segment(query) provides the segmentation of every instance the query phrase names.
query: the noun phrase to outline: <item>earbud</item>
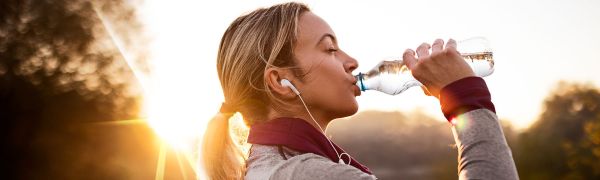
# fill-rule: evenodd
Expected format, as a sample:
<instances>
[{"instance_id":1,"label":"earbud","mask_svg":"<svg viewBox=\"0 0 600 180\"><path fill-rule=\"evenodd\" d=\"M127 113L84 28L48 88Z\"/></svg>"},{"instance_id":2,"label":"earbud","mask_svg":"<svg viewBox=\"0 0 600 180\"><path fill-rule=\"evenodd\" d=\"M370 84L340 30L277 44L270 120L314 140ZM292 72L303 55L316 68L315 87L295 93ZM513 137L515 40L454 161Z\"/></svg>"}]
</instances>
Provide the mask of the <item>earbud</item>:
<instances>
[{"instance_id":1,"label":"earbud","mask_svg":"<svg viewBox=\"0 0 600 180\"><path fill-rule=\"evenodd\" d=\"M280 84L285 87L289 87L296 95L300 95L300 93L296 88L289 80L285 79L281 79Z\"/></svg>"}]
</instances>

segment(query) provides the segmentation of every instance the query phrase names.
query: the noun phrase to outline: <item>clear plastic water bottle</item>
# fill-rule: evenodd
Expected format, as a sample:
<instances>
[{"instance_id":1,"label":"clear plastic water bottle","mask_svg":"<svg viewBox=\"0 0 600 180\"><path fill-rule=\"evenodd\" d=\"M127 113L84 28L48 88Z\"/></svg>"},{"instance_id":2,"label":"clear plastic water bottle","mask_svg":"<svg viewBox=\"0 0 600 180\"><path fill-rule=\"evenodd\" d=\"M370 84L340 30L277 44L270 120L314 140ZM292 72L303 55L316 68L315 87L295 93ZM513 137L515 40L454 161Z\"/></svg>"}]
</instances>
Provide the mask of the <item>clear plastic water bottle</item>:
<instances>
[{"instance_id":1,"label":"clear plastic water bottle","mask_svg":"<svg viewBox=\"0 0 600 180\"><path fill-rule=\"evenodd\" d=\"M422 86L422 84L413 77L410 70L401 59L396 60L382 61L371 70L366 73L360 73L356 75L357 81L356 85L358 86L361 91L371 90L375 90L392 95L397 95L414 86ZM494 69L494 63L493 54L487 39L483 37L475 37L457 42L457 49L466 62L470 65L476 76L483 77L487 76L493 73Z\"/></svg>"}]
</instances>

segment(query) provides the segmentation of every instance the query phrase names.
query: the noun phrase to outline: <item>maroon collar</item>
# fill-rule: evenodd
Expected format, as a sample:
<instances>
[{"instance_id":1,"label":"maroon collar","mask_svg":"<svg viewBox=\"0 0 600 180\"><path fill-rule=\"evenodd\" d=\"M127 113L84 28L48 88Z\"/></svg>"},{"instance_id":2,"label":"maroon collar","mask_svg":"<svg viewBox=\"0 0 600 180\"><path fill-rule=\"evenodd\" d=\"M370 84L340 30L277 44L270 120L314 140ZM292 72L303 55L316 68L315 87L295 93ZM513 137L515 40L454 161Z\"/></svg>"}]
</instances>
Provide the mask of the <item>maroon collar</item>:
<instances>
[{"instance_id":1,"label":"maroon collar","mask_svg":"<svg viewBox=\"0 0 600 180\"><path fill-rule=\"evenodd\" d=\"M302 153L312 153L326 157L337 163L338 159L337 155L329 143L327 138L321 132L304 120L296 118L288 118L284 117L271 120L264 123L256 124L251 127L248 138L248 142L252 144L273 145L282 145L298 151ZM345 155L341 157L346 163L349 157L351 160L350 166L351 165L368 174L372 174L372 172L365 166L361 164L356 160L348 156ZM333 142L332 142L339 154L346 152Z\"/></svg>"}]
</instances>

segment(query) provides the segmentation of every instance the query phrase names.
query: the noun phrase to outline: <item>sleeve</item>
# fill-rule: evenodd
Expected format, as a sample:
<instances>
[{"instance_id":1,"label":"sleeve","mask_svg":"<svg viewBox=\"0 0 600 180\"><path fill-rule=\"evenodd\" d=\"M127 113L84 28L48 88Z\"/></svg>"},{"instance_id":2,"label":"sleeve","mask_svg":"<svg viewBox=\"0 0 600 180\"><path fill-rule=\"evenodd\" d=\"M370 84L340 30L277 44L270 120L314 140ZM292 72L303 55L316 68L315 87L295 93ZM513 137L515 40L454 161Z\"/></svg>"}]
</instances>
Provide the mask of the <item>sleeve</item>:
<instances>
[{"instance_id":1,"label":"sleeve","mask_svg":"<svg viewBox=\"0 0 600 180\"><path fill-rule=\"evenodd\" d=\"M458 169L459 179L519 179L510 148L508 146L497 118L496 114L486 109L479 109L464 113L458 116L459 121L457 125L452 127L452 130L458 150Z\"/></svg>"},{"instance_id":2,"label":"sleeve","mask_svg":"<svg viewBox=\"0 0 600 180\"><path fill-rule=\"evenodd\" d=\"M458 150L458 171L459 179L519 179L511 151L507 143L495 112L489 91L483 79L476 77L469 77L452 83L442 89L440 96L440 102L445 116L452 124L452 131Z\"/></svg>"},{"instance_id":3,"label":"sleeve","mask_svg":"<svg viewBox=\"0 0 600 180\"><path fill-rule=\"evenodd\" d=\"M373 180L378 179L374 176L363 172L353 166L335 163L328 159L317 155L308 153L306 154L296 156L287 160L285 164L279 167L272 175L269 179L278 180L283 179L306 180L324 179L333 180Z\"/></svg>"}]
</instances>

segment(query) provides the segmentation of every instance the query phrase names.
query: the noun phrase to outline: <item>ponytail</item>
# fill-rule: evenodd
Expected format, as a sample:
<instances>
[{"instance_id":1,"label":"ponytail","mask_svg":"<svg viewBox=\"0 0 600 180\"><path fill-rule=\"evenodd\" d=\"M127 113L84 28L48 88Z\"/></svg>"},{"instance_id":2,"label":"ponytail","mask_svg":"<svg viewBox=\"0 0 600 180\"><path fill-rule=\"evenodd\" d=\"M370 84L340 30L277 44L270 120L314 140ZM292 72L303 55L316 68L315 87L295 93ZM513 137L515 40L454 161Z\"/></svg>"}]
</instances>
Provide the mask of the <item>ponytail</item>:
<instances>
[{"instance_id":1,"label":"ponytail","mask_svg":"<svg viewBox=\"0 0 600 180\"><path fill-rule=\"evenodd\" d=\"M206 129L203 140L202 149L202 164L209 179L219 180L242 179L245 169L245 160L246 158L243 152L233 140L230 130L229 120L233 115L235 113L222 113L220 112L211 119Z\"/></svg>"},{"instance_id":2,"label":"ponytail","mask_svg":"<svg viewBox=\"0 0 600 180\"><path fill-rule=\"evenodd\" d=\"M239 17L231 23L223 35L217 56L217 72L222 87L225 102L234 104L222 104L222 109L209 123L204 136L201 151L201 162L209 179L242 179L246 169L245 161L247 157L248 148L240 146L246 145L244 136L247 131L234 131L239 122L234 123L235 118L230 118L237 112L243 113L243 123L246 127L267 119L271 99L277 99L271 92L263 77L266 69L273 66L280 67L295 67L293 51L296 38L298 23L301 14L310 10L305 5L292 2L277 5L266 8L261 8Z\"/></svg>"}]
</instances>

